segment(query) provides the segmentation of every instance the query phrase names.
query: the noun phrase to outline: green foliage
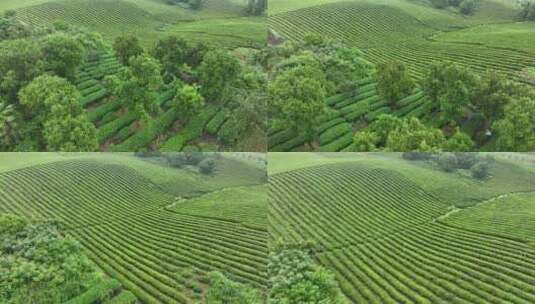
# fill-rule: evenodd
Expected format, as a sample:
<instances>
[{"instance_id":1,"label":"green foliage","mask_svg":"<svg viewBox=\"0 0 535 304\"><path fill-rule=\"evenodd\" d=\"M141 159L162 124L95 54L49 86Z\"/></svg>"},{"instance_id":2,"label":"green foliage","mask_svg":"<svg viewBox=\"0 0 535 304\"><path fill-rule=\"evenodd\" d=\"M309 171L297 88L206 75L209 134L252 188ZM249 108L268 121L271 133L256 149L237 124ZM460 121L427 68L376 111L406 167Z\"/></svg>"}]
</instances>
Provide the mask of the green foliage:
<instances>
[{"instance_id":1,"label":"green foliage","mask_svg":"<svg viewBox=\"0 0 535 304\"><path fill-rule=\"evenodd\" d=\"M439 104L443 121L454 124L462 117L467 106L469 105L475 90L475 88L479 81L478 77L466 68L449 62L443 63L435 63L431 65L422 81L422 87L427 96L434 102Z\"/></svg>"},{"instance_id":2,"label":"green foliage","mask_svg":"<svg viewBox=\"0 0 535 304\"><path fill-rule=\"evenodd\" d=\"M533 151L535 148L535 98L524 97L505 106L504 115L503 119L499 120L494 123L492 128L497 132L497 148L502 151Z\"/></svg>"},{"instance_id":3,"label":"green foliage","mask_svg":"<svg viewBox=\"0 0 535 304\"><path fill-rule=\"evenodd\" d=\"M8 104L4 99L0 97L0 151L5 151L13 147L20 137L20 115L15 109L14 104Z\"/></svg>"},{"instance_id":4,"label":"green foliage","mask_svg":"<svg viewBox=\"0 0 535 304\"><path fill-rule=\"evenodd\" d=\"M247 11L249 14L257 16L262 15L266 12L268 4L268 0L248 0L248 4Z\"/></svg>"},{"instance_id":5,"label":"green foliage","mask_svg":"<svg viewBox=\"0 0 535 304\"><path fill-rule=\"evenodd\" d=\"M377 147L378 137L375 132L365 131L360 131L362 132L358 132L354 135L353 142L353 150L359 152L371 152L377 150Z\"/></svg>"},{"instance_id":6,"label":"green foliage","mask_svg":"<svg viewBox=\"0 0 535 304\"><path fill-rule=\"evenodd\" d=\"M160 73L160 66L156 59L144 54L130 58L129 65L119 76L113 76L107 78L108 85L115 93L119 99L124 101L129 111L145 121L148 121L151 114L155 114L159 111L158 94L159 89L163 86L163 80Z\"/></svg>"},{"instance_id":7,"label":"green foliage","mask_svg":"<svg viewBox=\"0 0 535 304\"><path fill-rule=\"evenodd\" d=\"M440 153L438 157L437 162L440 168L445 171L448 172L452 172L456 170L458 166L457 160L456 156L452 153Z\"/></svg>"},{"instance_id":8,"label":"green foliage","mask_svg":"<svg viewBox=\"0 0 535 304\"><path fill-rule=\"evenodd\" d=\"M455 134L445 142L442 146L442 151L455 152L466 152L473 151L474 147L474 143L470 137L465 133L461 132L459 128L457 128Z\"/></svg>"},{"instance_id":9,"label":"green foliage","mask_svg":"<svg viewBox=\"0 0 535 304\"><path fill-rule=\"evenodd\" d=\"M208 275L210 281L208 291L207 291L205 303L208 304L229 304L233 303L240 304L261 304L262 301L258 291L246 285L235 282L227 278L221 272L210 272Z\"/></svg>"},{"instance_id":10,"label":"green foliage","mask_svg":"<svg viewBox=\"0 0 535 304\"><path fill-rule=\"evenodd\" d=\"M520 20L529 21L535 21L535 2L534 2L530 0L524 0L526 1L522 1L521 6L522 4L522 9L519 15Z\"/></svg>"},{"instance_id":11,"label":"green foliage","mask_svg":"<svg viewBox=\"0 0 535 304\"><path fill-rule=\"evenodd\" d=\"M20 88L24 86L37 76L41 74L44 70L41 54L41 50L37 42L29 39L19 39L15 40L4 41L0 43L0 92L7 98L10 103L15 103L17 94Z\"/></svg>"},{"instance_id":12,"label":"green foliage","mask_svg":"<svg viewBox=\"0 0 535 304\"><path fill-rule=\"evenodd\" d=\"M459 9L461 13L465 15L469 15L473 14L475 10L477 5L477 1L475 0L463 0L459 5Z\"/></svg>"},{"instance_id":13,"label":"green foliage","mask_svg":"<svg viewBox=\"0 0 535 304\"><path fill-rule=\"evenodd\" d=\"M10 10L4 12L4 15L0 17L0 41L7 40L16 39L26 37L31 34L31 29L23 23L18 20L16 11Z\"/></svg>"},{"instance_id":14,"label":"green foliage","mask_svg":"<svg viewBox=\"0 0 535 304\"><path fill-rule=\"evenodd\" d=\"M113 48L120 61L124 65L128 65L130 62L130 58L141 55L144 52L137 37L130 35L125 36L121 36L116 38L113 44Z\"/></svg>"},{"instance_id":15,"label":"green foliage","mask_svg":"<svg viewBox=\"0 0 535 304\"><path fill-rule=\"evenodd\" d=\"M64 79L54 76L44 75L36 78L29 84L20 91L20 102L24 109L26 116L32 122L27 127L32 137L36 139L41 146L52 151L92 151L97 148L96 133L94 126L88 121L80 104L80 94L74 86Z\"/></svg>"},{"instance_id":16,"label":"green foliage","mask_svg":"<svg viewBox=\"0 0 535 304\"><path fill-rule=\"evenodd\" d=\"M391 106L396 106L396 102L410 94L414 87L414 83L409 74L404 64L398 61L390 61L377 65L377 92L385 99L389 102Z\"/></svg>"},{"instance_id":17,"label":"green foliage","mask_svg":"<svg viewBox=\"0 0 535 304\"><path fill-rule=\"evenodd\" d=\"M227 51L223 50L211 50L206 53L201 64L198 69L198 74L200 79L201 93L209 103L223 103L231 97L230 89L238 77L241 71L241 67L240 63L236 57L232 55Z\"/></svg>"},{"instance_id":18,"label":"green foliage","mask_svg":"<svg viewBox=\"0 0 535 304\"><path fill-rule=\"evenodd\" d=\"M325 77L324 73L314 65L301 65L285 70L278 75L274 80L270 82L268 87L269 97L269 111L273 114L272 118L282 121L292 129L303 135L310 140L314 136L315 121L316 117L322 114L325 110L324 99L326 98Z\"/></svg>"},{"instance_id":19,"label":"green foliage","mask_svg":"<svg viewBox=\"0 0 535 304\"><path fill-rule=\"evenodd\" d=\"M174 85L175 94L170 104L184 121L188 121L199 113L204 104L204 98L200 95L198 87L194 85L185 85L179 82L180 81L175 81L173 85Z\"/></svg>"},{"instance_id":20,"label":"green foliage","mask_svg":"<svg viewBox=\"0 0 535 304\"><path fill-rule=\"evenodd\" d=\"M325 303L338 304L347 303L344 298L339 288L334 276L330 271L319 265L315 264L308 252L303 248L296 246L284 245L273 250L269 256L268 267L268 271L271 287L269 291L269 295L268 304L275 304L304 303Z\"/></svg>"},{"instance_id":21,"label":"green foliage","mask_svg":"<svg viewBox=\"0 0 535 304\"><path fill-rule=\"evenodd\" d=\"M82 249L78 243L72 239L62 237L55 224L50 222L36 223L30 223L16 216L10 215L0 215L0 236L2 240L0 244L0 257L2 261L0 265L0 280L5 284L0 284L0 302L8 304L18 304L28 303L45 304L62 303L82 293L98 279L98 274L93 265L83 253Z\"/></svg>"},{"instance_id":22,"label":"green foliage","mask_svg":"<svg viewBox=\"0 0 535 304\"><path fill-rule=\"evenodd\" d=\"M446 8L449 4L448 0L430 0L431 4L435 7L441 9Z\"/></svg>"},{"instance_id":23,"label":"green foliage","mask_svg":"<svg viewBox=\"0 0 535 304\"><path fill-rule=\"evenodd\" d=\"M158 41L152 50L151 53L153 57L160 61L162 68L162 72L165 79L171 79L174 77L179 77L183 69L183 66L186 62L186 58L189 48L186 40L173 36L169 36Z\"/></svg>"},{"instance_id":24,"label":"green foliage","mask_svg":"<svg viewBox=\"0 0 535 304\"><path fill-rule=\"evenodd\" d=\"M43 58L45 64L45 68L52 71L57 75L64 78L73 79L76 70L84 61L87 55L86 51L80 42L70 35L59 33L60 34L55 34L44 37L41 43Z\"/></svg>"},{"instance_id":25,"label":"green foliage","mask_svg":"<svg viewBox=\"0 0 535 304\"><path fill-rule=\"evenodd\" d=\"M427 152L440 150L444 140L444 136L441 130L425 126L417 119L413 117L413 118L404 119L400 125L395 129L389 133L386 143L386 148L392 151L427 151Z\"/></svg>"},{"instance_id":26,"label":"green foliage","mask_svg":"<svg viewBox=\"0 0 535 304\"><path fill-rule=\"evenodd\" d=\"M473 178L480 179L485 179L489 174L490 165L486 162L481 161L473 165L470 169Z\"/></svg>"}]
</instances>

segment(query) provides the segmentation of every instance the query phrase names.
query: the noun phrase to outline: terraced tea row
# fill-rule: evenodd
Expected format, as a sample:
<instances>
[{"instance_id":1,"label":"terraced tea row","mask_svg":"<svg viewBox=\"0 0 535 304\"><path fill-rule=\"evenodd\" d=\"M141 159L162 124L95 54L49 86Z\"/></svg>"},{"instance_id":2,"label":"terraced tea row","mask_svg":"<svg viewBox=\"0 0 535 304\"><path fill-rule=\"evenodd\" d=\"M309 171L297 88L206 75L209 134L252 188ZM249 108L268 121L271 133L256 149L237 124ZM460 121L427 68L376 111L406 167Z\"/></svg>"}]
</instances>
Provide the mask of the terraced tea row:
<instances>
[{"instance_id":1,"label":"terraced tea row","mask_svg":"<svg viewBox=\"0 0 535 304\"><path fill-rule=\"evenodd\" d=\"M270 180L270 216L272 220L272 237L276 238L280 237L289 241L300 241L309 240L315 242L319 248L332 248L355 244L391 234L413 226L429 222L446 210L446 206L413 183L393 171L363 167L350 163L306 168L272 176Z\"/></svg>"},{"instance_id":2,"label":"terraced tea row","mask_svg":"<svg viewBox=\"0 0 535 304\"><path fill-rule=\"evenodd\" d=\"M449 207L397 172L369 167L361 164L341 163L304 168L272 175L270 183L270 237L273 241L281 238L289 243L311 241L316 245L313 249L317 262L334 271L343 292L352 303L532 303L535 299L535 249L526 243L489 233L481 233L471 229L467 230L443 224L443 215L448 214ZM476 217L478 207L459 211L450 216L463 218L463 212L475 213L462 221L467 226ZM523 219L510 213L506 220L519 221ZM479 227L477 220L471 228ZM515 225L518 229L527 227Z\"/></svg>"},{"instance_id":3,"label":"terraced tea row","mask_svg":"<svg viewBox=\"0 0 535 304\"><path fill-rule=\"evenodd\" d=\"M201 298L208 282L206 274L211 271L221 271L232 279L262 289L266 287L267 243L267 227L248 228L242 224L212 218L174 213L163 209L174 202L175 196L165 192L158 186L129 167L90 160L72 160L51 163L9 171L0 174L0 212L17 214L30 218L55 219L65 224L65 231L80 242L88 251L90 258L110 276L120 281L122 285L145 303L191 303Z\"/></svg>"}]
</instances>

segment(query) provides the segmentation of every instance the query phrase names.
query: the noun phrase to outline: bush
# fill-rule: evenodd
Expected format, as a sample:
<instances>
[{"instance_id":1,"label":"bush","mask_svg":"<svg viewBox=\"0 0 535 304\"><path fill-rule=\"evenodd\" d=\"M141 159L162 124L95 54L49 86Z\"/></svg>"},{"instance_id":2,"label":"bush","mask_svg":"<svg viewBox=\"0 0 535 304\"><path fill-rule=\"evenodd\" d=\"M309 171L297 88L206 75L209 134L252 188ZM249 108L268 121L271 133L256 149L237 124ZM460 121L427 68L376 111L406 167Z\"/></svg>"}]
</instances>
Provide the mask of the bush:
<instances>
[{"instance_id":1,"label":"bush","mask_svg":"<svg viewBox=\"0 0 535 304\"><path fill-rule=\"evenodd\" d=\"M454 154L450 153L442 153L438 158L437 162L438 162L439 167L443 170L447 172L451 172L456 170L458 166L457 159Z\"/></svg>"},{"instance_id":2,"label":"bush","mask_svg":"<svg viewBox=\"0 0 535 304\"><path fill-rule=\"evenodd\" d=\"M476 1L474 0L464 0L460 3L459 8L461 13L465 15L469 15L473 13L476 7Z\"/></svg>"},{"instance_id":3,"label":"bush","mask_svg":"<svg viewBox=\"0 0 535 304\"><path fill-rule=\"evenodd\" d=\"M479 162L472 166L470 169L472 176L473 177L477 179L484 179L489 176L489 171L490 167L488 163L481 161L483 162Z\"/></svg>"},{"instance_id":4,"label":"bush","mask_svg":"<svg viewBox=\"0 0 535 304\"><path fill-rule=\"evenodd\" d=\"M199 165L199 169L201 173L206 174L210 174L214 172L216 167L216 163L214 159L211 158L207 158L200 161Z\"/></svg>"},{"instance_id":5,"label":"bush","mask_svg":"<svg viewBox=\"0 0 535 304\"><path fill-rule=\"evenodd\" d=\"M464 169L470 169L473 165L477 163L477 154L473 153L455 153L457 160L458 167Z\"/></svg>"}]
</instances>

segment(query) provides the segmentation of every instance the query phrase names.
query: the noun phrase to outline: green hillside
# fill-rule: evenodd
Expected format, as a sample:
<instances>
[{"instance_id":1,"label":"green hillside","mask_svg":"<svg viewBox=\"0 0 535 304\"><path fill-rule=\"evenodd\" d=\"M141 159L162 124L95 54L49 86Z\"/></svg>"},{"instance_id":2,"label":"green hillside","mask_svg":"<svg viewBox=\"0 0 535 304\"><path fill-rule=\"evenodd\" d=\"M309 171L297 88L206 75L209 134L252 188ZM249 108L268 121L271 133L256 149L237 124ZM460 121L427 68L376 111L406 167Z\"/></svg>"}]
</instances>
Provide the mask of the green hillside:
<instances>
[{"instance_id":1,"label":"green hillside","mask_svg":"<svg viewBox=\"0 0 535 304\"><path fill-rule=\"evenodd\" d=\"M116 37L127 33L137 35L145 45L151 44L160 38L170 34L177 35L188 39L194 37L199 40L212 42L227 47L259 45L263 44L266 30L266 26L261 17L255 18L243 18L246 5L246 1L214 0L206 1L202 9L198 11L189 9L184 5L171 5L163 0L63 0L31 1L4 1L0 6L0 12L11 9L17 10L19 20L35 25L48 25L59 19L74 25L86 27L91 30L100 32L108 41L112 41ZM226 33L222 32L220 26L228 26L232 28L234 24L242 24L241 31L232 30Z\"/></svg>"},{"instance_id":2,"label":"green hillside","mask_svg":"<svg viewBox=\"0 0 535 304\"><path fill-rule=\"evenodd\" d=\"M473 185L493 183L494 194L473 207L458 209L445 192L433 192L432 183L457 192L457 199L469 199L478 189L473 187L461 188L457 186L470 184L473 179L460 173L447 173L419 161L404 161L393 155L375 154L281 154L270 155L270 163L275 165L275 170L270 172L270 237L271 241L297 244L306 241L312 242L315 262L334 272L340 288L351 303L487 303L492 302L529 303L534 300L533 284L535 248L520 236L533 234L533 227L519 224L529 219L534 207L532 194L506 195L512 190L505 179L525 180L522 174L534 174L514 165L498 162L492 175L484 181L475 181ZM296 159L300 159L294 167L290 165ZM533 184L528 191L535 191ZM520 174L511 176L512 172Z\"/></svg>"},{"instance_id":3,"label":"green hillside","mask_svg":"<svg viewBox=\"0 0 535 304\"><path fill-rule=\"evenodd\" d=\"M206 216L200 212L172 212L167 209L183 200L198 196L206 204L217 203L217 191L230 191L233 186L257 185L265 182L265 174L258 174L261 170L247 162L219 157L215 159L216 170L209 176L199 173L194 165L186 165L180 168L171 167L159 156L142 158L118 154L112 155L81 154L64 156L58 155L54 161L51 156L41 164L30 164L0 173L1 192L0 213L12 213L31 219L57 220L67 235L79 241L92 261L109 276L119 281L123 287L144 303L188 303L203 299L210 285L209 272L219 271L231 279L248 285L263 292L266 284L267 227L257 222L253 225L214 216ZM255 196L240 199L240 217L253 219L263 217L267 202ZM230 196L220 208L224 209L223 213L233 215L238 214ZM119 295L129 302L130 295ZM8 154L5 160L16 157ZM256 186L256 191L262 191L261 186ZM200 194L215 191L211 194ZM198 211L203 208L193 208Z\"/></svg>"}]
</instances>

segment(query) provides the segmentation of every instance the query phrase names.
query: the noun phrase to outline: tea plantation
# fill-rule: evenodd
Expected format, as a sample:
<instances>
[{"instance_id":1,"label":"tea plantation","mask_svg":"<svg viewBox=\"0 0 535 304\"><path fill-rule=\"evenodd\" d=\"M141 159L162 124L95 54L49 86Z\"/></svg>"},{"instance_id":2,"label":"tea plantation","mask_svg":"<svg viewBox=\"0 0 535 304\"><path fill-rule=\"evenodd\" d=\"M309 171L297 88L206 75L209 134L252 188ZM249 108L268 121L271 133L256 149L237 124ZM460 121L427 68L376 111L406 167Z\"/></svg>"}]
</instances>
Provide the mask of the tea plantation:
<instances>
[{"instance_id":1,"label":"tea plantation","mask_svg":"<svg viewBox=\"0 0 535 304\"><path fill-rule=\"evenodd\" d=\"M118 303L127 303L131 292L141 303L192 303L205 300L211 285L210 273L217 271L234 281L263 294L266 288L267 224L265 220L250 224L250 219L267 218L266 190L262 185L265 181L265 173L248 161L215 156L215 170L209 175L198 173L195 165L186 165L180 168L167 166L163 157L140 158L122 154L97 156L90 154L68 156L58 156L41 164L17 167L0 173L0 212L18 215L31 220L55 220L64 234L80 243L90 260L108 276L114 280L109 288L110 292L120 298ZM207 204L218 205L219 213L212 213L202 206ZM81 295L79 300L73 299L73 303L96 303L82 299L90 295ZM246 191L254 191L255 196L240 197ZM121 286L128 290L128 294L118 294ZM232 202L239 200L239 210ZM223 198L217 192L225 192Z\"/></svg>"},{"instance_id":2,"label":"tea plantation","mask_svg":"<svg viewBox=\"0 0 535 304\"><path fill-rule=\"evenodd\" d=\"M533 177L534 172L506 162L492 168L491 175L483 181L476 181L461 172L448 173L434 167L423 161L405 161L391 154L324 154L299 153L295 156L279 153L270 158L270 163L279 164L270 174L270 237L272 244L279 242L297 244L307 241L311 243L315 262L334 272L343 294L353 303L530 303L534 301L535 248L530 236L535 232L530 224L533 219L535 185L528 186L528 176ZM493 186L495 193L484 194L478 199L471 199L471 189L476 192L492 183L505 181L504 177L516 171L521 173L516 178L526 186L523 191L509 194L513 189L505 183ZM296 167L289 165L298 157L302 162ZM456 191L457 199L452 200L448 192ZM472 188L457 188L466 183L473 184ZM467 198L471 204L458 202Z\"/></svg>"}]
</instances>

